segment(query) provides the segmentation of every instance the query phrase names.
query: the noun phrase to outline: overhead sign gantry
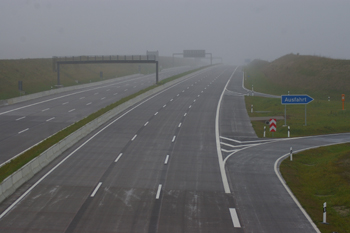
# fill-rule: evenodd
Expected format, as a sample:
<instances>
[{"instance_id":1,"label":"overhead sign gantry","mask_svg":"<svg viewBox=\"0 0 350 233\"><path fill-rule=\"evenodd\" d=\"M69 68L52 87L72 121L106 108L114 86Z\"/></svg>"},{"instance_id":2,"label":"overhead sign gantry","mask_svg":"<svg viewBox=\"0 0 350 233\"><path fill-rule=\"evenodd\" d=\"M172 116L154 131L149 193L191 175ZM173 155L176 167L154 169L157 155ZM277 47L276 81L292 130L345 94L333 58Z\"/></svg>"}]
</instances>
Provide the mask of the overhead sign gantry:
<instances>
[{"instance_id":1,"label":"overhead sign gantry","mask_svg":"<svg viewBox=\"0 0 350 233\"><path fill-rule=\"evenodd\" d=\"M174 55L183 55L184 58L205 58L207 54L210 55L210 63L212 66L212 53L206 53L205 50L183 50L183 53L173 53L173 65L174 63Z\"/></svg>"},{"instance_id":2,"label":"overhead sign gantry","mask_svg":"<svg viewBox=\"0 0 350 233\"><path fill-rule=\"evenodd\" d=\"M83 56L61 57L53 57L52 62L53 60L53 71L58 73L57 74L57 85L61 87L60 80L60 65L67 64L83 64L114 63L152 63L156 64L156 83L158 83L158 63L157 56L153 55L109 55L107 56Z\"/></svg>"}]
</instances>

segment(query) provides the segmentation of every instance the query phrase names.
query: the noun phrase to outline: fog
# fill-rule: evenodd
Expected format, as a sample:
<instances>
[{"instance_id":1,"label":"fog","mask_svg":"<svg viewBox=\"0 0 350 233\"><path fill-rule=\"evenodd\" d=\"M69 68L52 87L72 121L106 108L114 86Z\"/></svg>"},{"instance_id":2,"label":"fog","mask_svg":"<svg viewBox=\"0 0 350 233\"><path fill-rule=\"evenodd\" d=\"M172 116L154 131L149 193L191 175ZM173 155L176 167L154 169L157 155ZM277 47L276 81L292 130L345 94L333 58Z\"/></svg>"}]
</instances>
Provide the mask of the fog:
<instances>
[{"instance_id":1,"label":"fog","mask_svg":"<svg viewBox=\"0 0 350 233\"><path fill-rule=\"evenodd\" d=\"M253 59L257 58L271 61L289 53L296 53L346 59L350 59L350 32L349 28L350 16L350 1L330 0L294 0L286 1L278 0L232 1L216 0L98 0L0 0L0 59L41 58L56 56L91 55L131 55L145 54L147 50L152 51L158 49L160 56L170 56L174 53L180 53L185 49L205 49L207 53L212 53L214 57L222 57L225 63L236 64L242 64L245 59Z\"/></svg>"}]
</instances>

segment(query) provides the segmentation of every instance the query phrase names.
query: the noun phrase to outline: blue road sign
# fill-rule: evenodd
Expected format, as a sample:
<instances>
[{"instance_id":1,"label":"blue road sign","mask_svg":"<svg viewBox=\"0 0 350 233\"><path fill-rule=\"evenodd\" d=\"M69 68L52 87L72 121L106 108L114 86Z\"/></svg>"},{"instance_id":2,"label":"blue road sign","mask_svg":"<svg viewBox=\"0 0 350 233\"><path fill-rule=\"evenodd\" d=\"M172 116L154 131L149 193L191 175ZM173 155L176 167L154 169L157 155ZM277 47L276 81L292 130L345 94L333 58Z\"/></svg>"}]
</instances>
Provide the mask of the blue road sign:
<instances>
[{"instance_id":1,"label":"blue road sign","mask_svg":"<svg viewBox=\"0 0 350 233\"><path fill-rule=\"evenodd\" d=\"M314 100L313 98L307 95L282 95L281 98L281 104L285 104L283 105L290 104L307 104Z\"/></svg>"}]
</instances>

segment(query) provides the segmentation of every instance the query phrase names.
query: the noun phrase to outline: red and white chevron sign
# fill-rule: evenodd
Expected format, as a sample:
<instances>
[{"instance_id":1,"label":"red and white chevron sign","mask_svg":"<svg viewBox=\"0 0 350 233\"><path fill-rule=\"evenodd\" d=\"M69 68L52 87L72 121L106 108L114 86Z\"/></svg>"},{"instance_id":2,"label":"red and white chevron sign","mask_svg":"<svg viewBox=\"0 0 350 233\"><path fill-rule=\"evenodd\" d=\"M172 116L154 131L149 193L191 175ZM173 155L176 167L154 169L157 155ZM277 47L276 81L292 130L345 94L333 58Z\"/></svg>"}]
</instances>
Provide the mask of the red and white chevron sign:
<instances>
[{"instance_id":1,"label":"red and white chevron sign","mask_svg":"<svg viewBox=\"0 0 350 233\"><path fill-rule=\"evenodd\" d=\"M276 127L277 124L276 119L270 119L269 123L270 127L270 132L276 132L276 131L277 125Z\"/></svg>"}]
</instances>

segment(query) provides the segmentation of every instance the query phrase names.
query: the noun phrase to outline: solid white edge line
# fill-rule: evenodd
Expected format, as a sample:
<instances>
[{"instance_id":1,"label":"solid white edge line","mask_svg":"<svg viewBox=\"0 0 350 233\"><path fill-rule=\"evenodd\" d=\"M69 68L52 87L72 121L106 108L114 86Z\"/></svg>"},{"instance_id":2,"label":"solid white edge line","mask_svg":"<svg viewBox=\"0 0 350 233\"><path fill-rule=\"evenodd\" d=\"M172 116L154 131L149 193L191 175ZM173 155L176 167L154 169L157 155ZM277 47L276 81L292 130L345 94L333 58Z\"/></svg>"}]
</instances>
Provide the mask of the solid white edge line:
<instances>
[{"instance_id":1,"label":"solid white edge line","mask_svg":"<svg viewBox=\"0 0 350 233\"><path fill-rule=\"evenodd\" d=\"M246 88L245 89L244 83L245 79L244 81L244 70L243 72L243 76L242 79L243 77L242 84L242 88L247 91L249 92L250 90Z\"/></svg>"},{"instance_id":2,"label":"solid white edge line","mask_svg":"<svg viewBox=\"0 0 350 233\"><path fill-rule=\"evenodd\" d=\"M125 112L114 120L108 124L92 136L63 159L55 166L44 175L36 182L31 186L18 198L5 210L0 214L0 219L1 219L13 208L38 185L43 180L48 176L62 164L67 160L75 153L89 142L99 134L111 125L138 107L159 95L168 90L186 81L191 78L195 77L195 75L199 75L203 72L198 72L200 73L189 75L191 76L187 78L171 86L170 86L148 98Z\"/></svg>"},{"instance_id":3,"label":"solid white edge line","mask_svg":"<svg viewBox=\"0 0 350 233\"><path fill-rule=\"evenodd\" d=\"M54 117L51 118L45 121L47 121L47 122L52 120L56 118Z\"/></svg>"},{"instance_id":4,"label":"solid white edge line","mask_svg":"<svg viewBox=\"0 0 350 233\"><path fill-rule=\"evenodd\" d=\"M237 228L241 228L241 227L238 217L237 213L235 208L229 208L230 213L233 224L234 227Z\"/></svg>"},{"instance_id":5,"label":"solid white edge line","mask_svg":"<svg viewBox=\"0 0 350 233\"><path fill-rule=\"evenodd\" d=\"M115 162L119 162L118 161L121 157L123 154L124 153L120 153L117 158L116 158L114 162L117 163Z\"/></svg>"},{"instance_id":6,"label":"solid white edge line","mask_svg":"<svg viewBox=\"0 0 350 233\"><path fill-rule=\"evenodd\" d=\"M99 182L95 189L94 190L90 197L94 197L97 192L102 184L102 182Z\"/></svg>"},{"instance_id":7,"label":"solid white edge line","mask_svg":"<svg viewBox=\"0 0 350 233\"><path fill-rule=\"evenodd\" d=\"M17 133L20 134L24 132L29 130L29 128L23 130L19 132Z\"/></svg>"},{"instance_id":8,"label":"solid white edge line","mask_svg":"<svg viewBox=\"0 0 350 233\"><path fill-rule=\"evenodd\" d=\"M215 121L215 125L216 143L217 151L219 166L222 180L224 188L225 193L231 193L228 182L227 177L225 170L225 166L222 155L220 142L219 125L219 119L221 102L224 94L225 90L234 74L238 67L236 67L231 76L227 82L223 90L218 103L217 108ZM219 77L221 75L220 73Z\"/></svg>"},{"instance_id":9,"label":"solid white edge line","mask_svg":"<svg viewBox=\"0 0 350 233\"><path fill-rule=\"evenodd\" d=\"M159 199L162 187L162 184L159 184L156 196L156 199Z\"/></svg>"},{"instance_id":10,"label":"solid white edge line","mask_svg":"<svg viewBox=\"0 0 350 233\"><path fill-rule=\"evenodd\" d=\"M165 160L164 164L167 164L168 163L169 155L167 155Z\"/></svg>"},{"instance_id":11,"label":"solid white edge line","mask_svg":"<svg viewBox=\"0 0 350 233\"><path fill-rule=\"evenodd\" d=\"M174 142L176 138L176 136L173 136L172 142Z\"/></svg>"}]
</instances>

